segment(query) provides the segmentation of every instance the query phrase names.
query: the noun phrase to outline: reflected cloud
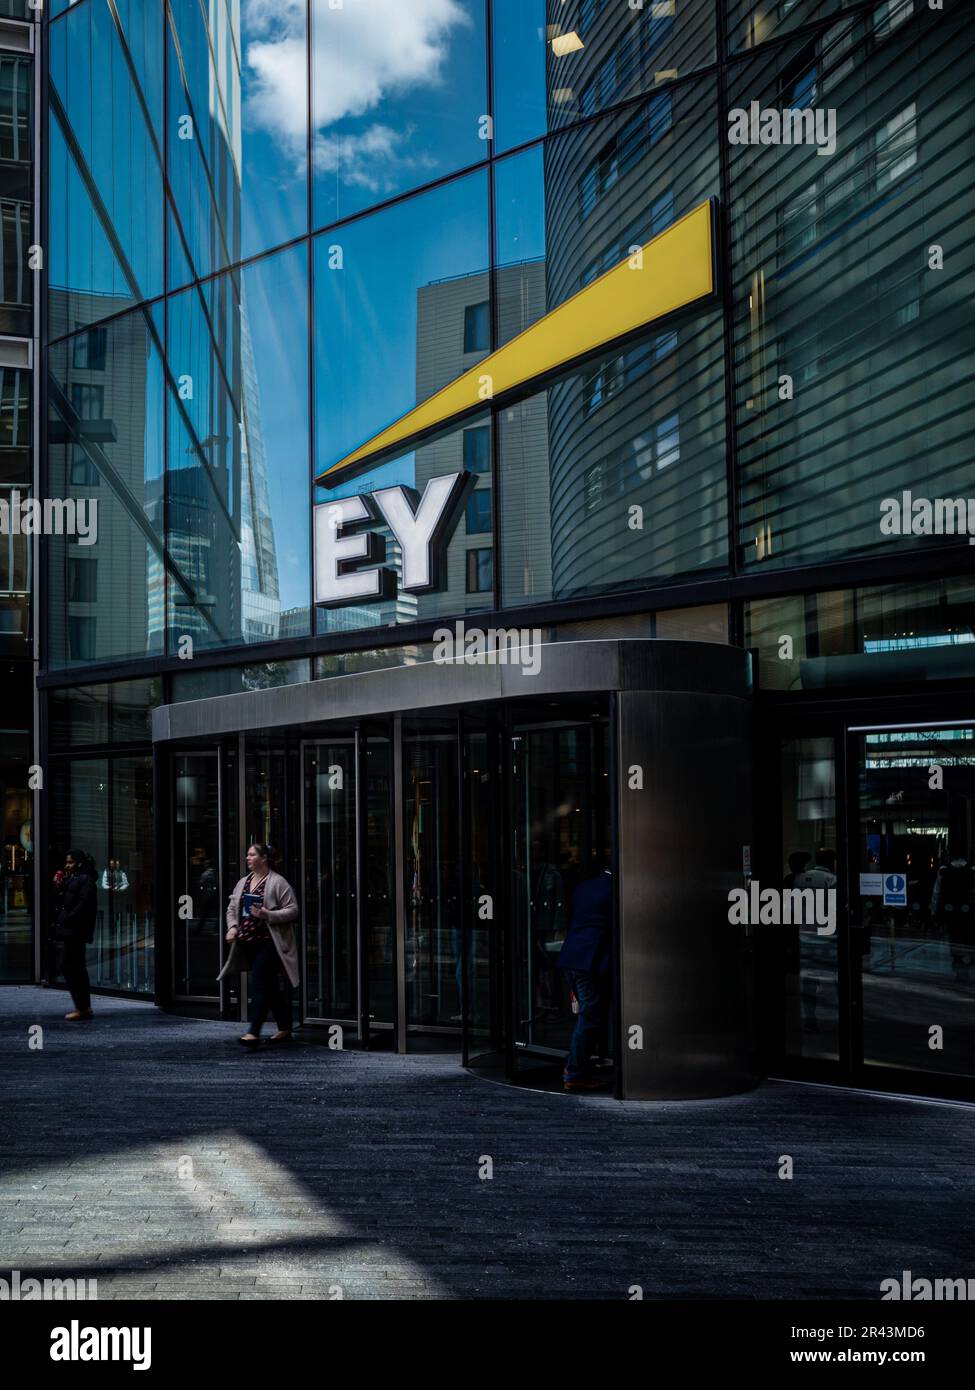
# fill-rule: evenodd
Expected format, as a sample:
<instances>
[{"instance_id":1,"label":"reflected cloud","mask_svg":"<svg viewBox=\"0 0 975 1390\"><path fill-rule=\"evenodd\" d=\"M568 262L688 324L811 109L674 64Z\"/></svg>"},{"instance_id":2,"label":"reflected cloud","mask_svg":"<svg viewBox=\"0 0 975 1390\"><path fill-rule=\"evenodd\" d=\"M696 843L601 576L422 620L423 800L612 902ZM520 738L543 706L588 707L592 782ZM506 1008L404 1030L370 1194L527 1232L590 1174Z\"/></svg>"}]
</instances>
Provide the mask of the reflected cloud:
<instances>
[{"instance_id":1,"label":"reflected cloud","mask_svg":"<svg viewBox=\"0 0 975 1390\"><path fill-rule=\"evenodd\" d=\"M429 158L406 153L413 132L378 120L355 131L320 135L344 120L366 117L389 98L401 96L418 87L441 84L451 35L460 27L471 27L471 19L457 0L346 0L341 9L327 10L323 4L317 5L318 19L314 26L315 120L317 133L316 166L329 172L341 167L346 181L370 188L378 186L381 170L393 163L410 167L434 167ZM244 11L246 42L244 61L250 80L245 106L250 123L269 132L301 167L306 155L304 0L247 0Z\"/></svg>"}]
</instances>

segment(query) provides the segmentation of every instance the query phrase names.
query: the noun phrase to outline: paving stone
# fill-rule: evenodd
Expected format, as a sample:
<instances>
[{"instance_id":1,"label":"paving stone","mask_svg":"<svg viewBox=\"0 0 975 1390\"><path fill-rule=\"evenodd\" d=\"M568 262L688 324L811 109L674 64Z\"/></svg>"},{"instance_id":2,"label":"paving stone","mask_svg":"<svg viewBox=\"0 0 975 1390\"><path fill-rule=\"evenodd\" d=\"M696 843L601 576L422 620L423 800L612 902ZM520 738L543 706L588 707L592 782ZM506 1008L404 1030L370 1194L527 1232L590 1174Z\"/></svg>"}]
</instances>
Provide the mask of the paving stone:
<instances>
[{"instance_id":1,"label":"paving stone","mask_svg":"<svg viewBox=\"0 0 975 1390\"><path fill-rule=\"evenodd\" d=\"M970 1159L975 1110L770 1082L749 1095L717 1101L651 1105L507 1089L462 1072L455 1056L336 1053L310 1045L267 1056L244 1053L236 1042L240 1025L173 1017L138 1001L99 998L93 1023L81 1030L63 1022L63 993L25 987L0 990L0 1273L98 1279L98 1299L328 1300L337 1285L346 1299L628 1299L630 1285L641 1284L645 1298L876 1298L881 1280L909 1269L929 1277L969 1277L975 1200ZM30 1022L44 1023L44 1049L28 1051L25 1032ZM477 1168L485 1153L494 1160L494 1179L481 1182ZM782 1153L794 1158L794 1179L777 1178Z\"/></svg>"}]
</instances>

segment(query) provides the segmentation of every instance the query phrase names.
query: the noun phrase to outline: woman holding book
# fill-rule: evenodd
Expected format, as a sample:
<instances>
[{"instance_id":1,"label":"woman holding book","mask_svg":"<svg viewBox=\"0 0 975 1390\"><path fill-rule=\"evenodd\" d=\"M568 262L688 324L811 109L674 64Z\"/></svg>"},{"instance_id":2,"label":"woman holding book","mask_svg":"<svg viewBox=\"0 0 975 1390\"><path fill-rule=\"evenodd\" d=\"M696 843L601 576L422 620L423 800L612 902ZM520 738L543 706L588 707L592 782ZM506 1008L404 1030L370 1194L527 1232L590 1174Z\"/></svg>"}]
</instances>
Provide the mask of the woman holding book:
<instances>
[{"instance_id":1,"label":"woman holding book","mask_svg":"<svg viewBox=\"0 0 975 1390\"><path fill-rule=\"evenodd\" d=\"M226 940L232 944L227 960L219 976L246 971L252 984L249 1031L239 1039L246 1046L258 1045L261 1030L269 1013L273 1014L279 1030L268 1040L275 1045L291 1042L291 1019L290 986L297 986L299 979L298 955L292 923L299 917L299 910L292 886L274 869L275 851L265 843L254 843L247 850L248 874L237 883L228 904Z\"/></svg>"}]
</instances>

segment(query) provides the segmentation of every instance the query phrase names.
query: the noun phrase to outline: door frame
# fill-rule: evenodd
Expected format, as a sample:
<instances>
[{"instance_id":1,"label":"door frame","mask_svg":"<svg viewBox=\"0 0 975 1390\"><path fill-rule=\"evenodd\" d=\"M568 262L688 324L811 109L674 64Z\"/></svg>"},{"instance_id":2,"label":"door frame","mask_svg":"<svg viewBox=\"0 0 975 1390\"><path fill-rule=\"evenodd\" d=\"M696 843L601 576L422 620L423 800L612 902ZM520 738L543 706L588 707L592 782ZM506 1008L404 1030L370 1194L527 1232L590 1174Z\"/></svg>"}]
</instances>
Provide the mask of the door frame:
<instances>
[{"instance_id":1,"label":"door frame","mask_svg":"<svg viewBox=\"0 0 975 1390\"><path fill-rule=\"evenodd\" d=\"M975 1101L975 1076L921 1072L905 1068L867 1066L863 1056L862 957L851 918L853 873L858 873L859 790L857 740L863 733L895 728L936 727L975 723L975 715L963 713L975 700L953 691L878 700L876 695L833 700L828 703L769 701L756 723L761 731L756 749L755 809L757 878L777 883L781 878L783 859L781 753L783 742L805 738L827 737L833 739L835 762L835 808L838 879L837 922L837 980L839 1015L839 1060L808 1059L786 1054L784 1030L784 978L759 957L758 1057L760 1073L770 1077L914 1096Z\"/></svg>"}]
</instances>

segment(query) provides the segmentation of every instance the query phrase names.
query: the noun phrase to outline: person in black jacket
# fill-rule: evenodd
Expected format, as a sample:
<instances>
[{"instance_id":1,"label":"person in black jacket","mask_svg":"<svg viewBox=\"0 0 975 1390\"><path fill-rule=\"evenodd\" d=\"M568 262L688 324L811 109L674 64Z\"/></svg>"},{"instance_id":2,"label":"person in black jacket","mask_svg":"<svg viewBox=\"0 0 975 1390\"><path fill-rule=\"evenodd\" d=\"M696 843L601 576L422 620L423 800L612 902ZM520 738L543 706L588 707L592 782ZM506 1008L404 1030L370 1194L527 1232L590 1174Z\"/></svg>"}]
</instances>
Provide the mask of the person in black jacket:
<instances>
[{"instance_id":1,"label":"person in black jacket","mask_svg":"<svg viewBox=\"0 0 975 1390\"><path fill-rule=\"evenodd\" d=\"M85 960L86 946L94 940L97 909L96 870L91 857L81 850L72 849L67 852L64 871L56 877L57 893L54 926L54 934L59 950L58 968L70 991L75 1009L64 1016L69 1021L92 1019L90 983Z\"/></svg>"},{"instance_id":2,"label":"person in black jacket","mask_svg":"<svg viewBox=\"0 0 975 1390\"><path fill-rule=\"evenodd\" d=\"M608 868L576 888L572 898L570 924L557 961L557 968L567 973L568 980L578 1002L579 1010L563 1074L563 1085L566 1092L602 1089L608 1082L595 1075L591 1055L599 1040L605 1033L609 999L612 908L612 877Z\"/></svg>"}]
</instances>

